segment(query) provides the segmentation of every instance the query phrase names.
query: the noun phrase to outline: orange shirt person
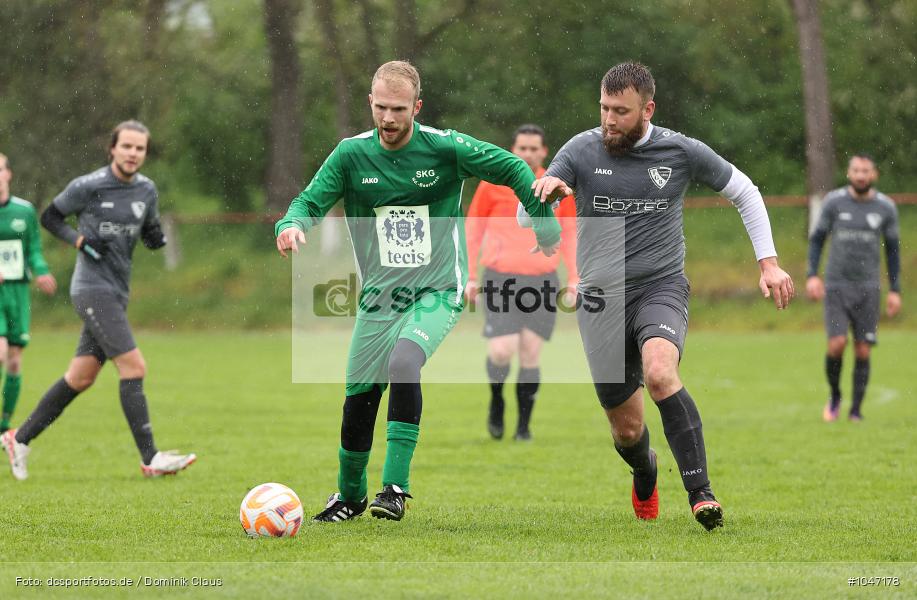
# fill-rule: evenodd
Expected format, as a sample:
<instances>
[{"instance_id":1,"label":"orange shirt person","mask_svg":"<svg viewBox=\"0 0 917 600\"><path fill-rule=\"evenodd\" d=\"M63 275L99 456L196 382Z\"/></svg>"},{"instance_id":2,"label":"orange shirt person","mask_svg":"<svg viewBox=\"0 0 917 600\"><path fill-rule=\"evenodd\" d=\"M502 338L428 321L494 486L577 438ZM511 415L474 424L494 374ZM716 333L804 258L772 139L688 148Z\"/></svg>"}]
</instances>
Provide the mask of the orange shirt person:
<instances>
[{"instance_id":1,"label":"orange shirt person","mask_svg":"<svg viewBox=\"0 0 917 600\"><path fill-rule=\"evenodd\" d=\"M525 441L532 439L529 424L540 381L539 359L543 343L551 337L555 325L558 303L573 308L576 298L575 287L579 280L576 267L576 210L573 196L564 198L554 210L562 228L560 253L550 257L530 252L535 245L533 232L518 225L516 218L518 200L510 188L482 181L476 191L466 218L466 238L469 260L469 279L466 289L467 302L483 305L485 316L484 336L489 339L486 366L491 389L488 430L493 439L502 439L504 409L503 386L508 376L513 355L519 354L519 371L516 389L518 408L518 421L514 439ZM544 131L536 125L523 125L514 132L511 151L524 160L539 178L544 172L542 165L548 153ZM559 284L557 270L562 254L567 272L566 288ZM477 278L479 262L484 268L482 279Z\"/></svg>"}]
</instances>

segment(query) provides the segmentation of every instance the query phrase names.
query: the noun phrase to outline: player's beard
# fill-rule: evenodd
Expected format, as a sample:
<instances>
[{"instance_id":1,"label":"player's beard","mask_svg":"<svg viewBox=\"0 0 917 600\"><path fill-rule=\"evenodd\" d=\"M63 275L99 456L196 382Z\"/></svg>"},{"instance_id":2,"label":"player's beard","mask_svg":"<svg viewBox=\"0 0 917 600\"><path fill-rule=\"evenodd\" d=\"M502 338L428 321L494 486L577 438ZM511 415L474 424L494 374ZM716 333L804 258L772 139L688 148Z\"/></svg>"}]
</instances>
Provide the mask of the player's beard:
<instances>
[{"instance_id":1,"label":"player's beard","mask_svg":"<svg viewBox=\"0 0 917 600\"><path fill-rule=\"evenodd\" d=\"M851 186L858 195L863 196L867 195L871 191L872 187L872 183L867 183L864 187L860 187L855 184L851 182Z\"/></svg>"},{"instance_id":2,"label":"player's beard","mask_svg":"<svg viewBox=\"0 0 917 600\"><path fill-rule=\"evenodd\" d=\"M394 138L390 140L385 134L385 130L382 125L378 125L378 129L379 137L387 144L391 146L396 146L405 138L410 130L409 126L403 126L397 132ZM410 123L410 127L412 127L414 123Z\"/></svg>"},{"instance_id":3,"label":"player's beard","mask_svg":"<svg viewBox=\"0 0 917 600\"><path fill-rule=\"evenodd\" d=\"M621 156L630 150L643 136L645 132L644 122L640 121L631 129L627 131L616 131L617 137L612 137L612 133L608 131L604 125L602 126L603 140L603 144L607 152L615 156Z\"/></svg>"}]
</instances>

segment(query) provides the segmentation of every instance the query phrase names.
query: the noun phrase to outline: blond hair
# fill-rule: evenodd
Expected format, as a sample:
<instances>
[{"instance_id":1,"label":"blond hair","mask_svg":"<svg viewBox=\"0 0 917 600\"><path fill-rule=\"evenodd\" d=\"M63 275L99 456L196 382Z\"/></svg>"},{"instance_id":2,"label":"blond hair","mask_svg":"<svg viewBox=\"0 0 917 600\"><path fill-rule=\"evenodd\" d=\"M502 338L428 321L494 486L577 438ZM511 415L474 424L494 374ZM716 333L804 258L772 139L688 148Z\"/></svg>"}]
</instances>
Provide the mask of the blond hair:
<instances>
[{"instance_id":1,"label":"blond hair","mask_svg":"<svg viewBox=\"0 0 917 600\"><path fill-rule=\"evenodd\" d=\"M0 152L0 161L1 159L5 168L9 169L9 161L8 157L4 154Z\"/></svg>"},{"instance_id":2,"label":"blond hair","mask_svg":"<svg viewBox=\"0 0 917 600\"><path fill-rule=\"evenodd\" d=\"M414 95L415 102L420 96L421 88L420 77L416 68L407 61L390 61L380 66L375 73L372 80L371 86L374 86L377 81L385 81L391 83L401 84L405 82L409 83L415 92Z\"/></svg>"}]
</instances>

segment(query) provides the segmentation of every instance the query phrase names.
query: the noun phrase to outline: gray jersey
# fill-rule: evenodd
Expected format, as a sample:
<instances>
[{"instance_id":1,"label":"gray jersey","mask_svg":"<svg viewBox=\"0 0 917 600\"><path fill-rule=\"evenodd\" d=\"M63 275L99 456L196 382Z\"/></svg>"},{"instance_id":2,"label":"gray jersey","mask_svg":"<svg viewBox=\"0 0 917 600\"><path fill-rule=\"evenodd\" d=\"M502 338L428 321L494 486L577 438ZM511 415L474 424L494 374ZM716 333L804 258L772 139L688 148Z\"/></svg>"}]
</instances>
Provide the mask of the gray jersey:
<instances>
[{"instance_id":1,"label":"gray jersey","mask_svg":"<svg viewBox=\"0 0 917 600\"><path fill-rule=\"evenodd\" d=\"M881 235L887 240L897 240L899 236L897 210L892 200L878 191L870 200L857 200L849 192L848 187L831 191L826 197L813 235L831 236L830 248L824 283L829 286L838 286L846 284L865 284L876 287L880 287L880 257Z\"/></svg>"},{"instance_id":2,"label":"gray jersey","mask_svg":"<svg viewBox=\"0 0 917 600\"><path fill-rule=\"evenodd\" d=\"M725 188L733 172L733 166L702 142L654 125L648 139L622 156L611 156L603 146L601 127L583 132L571 139L556 155L546 174L558 177L575 189L577 216L577 262L581 278L580 291L601 295L600 290L621 289L622 266L625 290L635 289L684 270L685 248L682 211L685 192L691 181L698 181L719 192ZM603 218L624 218L624 265L620 265L620 242L609 232L615 230Z\"/></svg>"},{"instance_id":3,"label":"gray jersey","mask_svg":"<svg viewBox=\"0 0 917 600\"><path fill-rule=\"evenodd\" d=\"M77 214L79 233L104 240L108 244L107 251L99 262L79 252L71 283L71 296L87 290L107 290L126 300L128 296L133 251L143 228L158 225L158 193L152 180L140 174L135 175L130 184L117 179L112 172L109 165L96 171L73 180L52 202L63 215Z\"/></svg>"}]
</instances>

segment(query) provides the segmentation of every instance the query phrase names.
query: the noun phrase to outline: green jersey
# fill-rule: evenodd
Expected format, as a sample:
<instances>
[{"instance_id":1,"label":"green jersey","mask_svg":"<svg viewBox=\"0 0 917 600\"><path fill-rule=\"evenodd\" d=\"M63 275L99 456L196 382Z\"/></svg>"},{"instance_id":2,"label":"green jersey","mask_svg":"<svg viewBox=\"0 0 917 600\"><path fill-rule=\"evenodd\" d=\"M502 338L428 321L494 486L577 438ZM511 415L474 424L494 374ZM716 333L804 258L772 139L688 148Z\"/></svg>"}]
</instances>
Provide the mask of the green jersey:
<instances>
[{"instance_id":1,"label":"green jersey","mask_svg":"<svg viewBox=\"0 0 917 600\"><path fill-rule=\"evenodd\" d=\"M27 282L33 276L49 274L49 268L42 254L41 242L35 208L31 203L11 195L9 200L0 206L0 272L4 283Z\"/></svg>"},{"instance_id":2,"label":"green jersey","mask_svg":"<svg viewBox=\"0 0 917 600\"><path fill-rule=\"evenodd\" d=\"M454 304L461 305L463 289L467 281L467 261L461 200L463 180L472 176L500 185L511 187L535 221L535 231L539 244L549 247L560 240L560 227L548 204L541 203L530 190L535 176L525 162L506 150L455 131L435 129L415 122L411 140L399 150L383 149L376 129L342 140L326 160L305 190L294 199L287 213L275 226L275 234L293 226L307 232L342 198L363 291L359 313L362 318L382 318L407 307L428 292L454 292Z\"/></svg>"}]
</instances>

